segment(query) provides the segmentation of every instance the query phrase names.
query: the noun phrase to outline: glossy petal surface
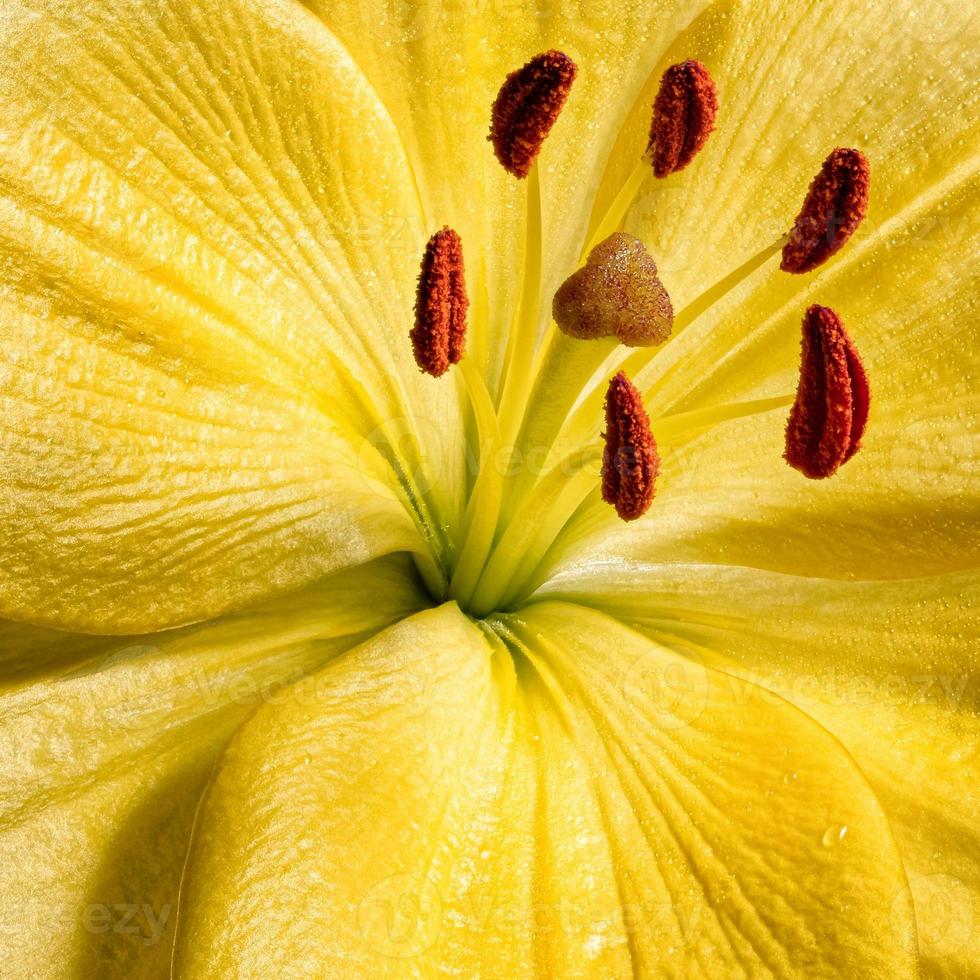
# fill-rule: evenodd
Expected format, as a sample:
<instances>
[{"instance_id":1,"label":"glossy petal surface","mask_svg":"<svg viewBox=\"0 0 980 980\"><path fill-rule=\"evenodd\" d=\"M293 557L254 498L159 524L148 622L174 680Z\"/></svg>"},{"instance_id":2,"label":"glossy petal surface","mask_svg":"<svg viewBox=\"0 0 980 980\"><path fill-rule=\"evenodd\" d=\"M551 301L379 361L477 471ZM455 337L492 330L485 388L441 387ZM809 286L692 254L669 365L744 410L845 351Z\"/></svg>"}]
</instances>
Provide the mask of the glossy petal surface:
<instances>
[{"instance_id":1,"label":"glossy petal surface","mask_svg":"<svg viewBox=\"0 0 980 980\"><path fill-rule=\"evenodd\" d=\"M239 732L222 759L200 813L182 891L176 962L180 976L259 975L293 969L305 975L416 975L599 976L748 973L911 976L911 909L901 865L882 813L858 769L835 741L797 710L771 697L746 716L720 672L677 655L602 615L569 604L536 606L500 622L515 640L516 660L450 605L420 613L330 664L316 679L319 701L263 706Z\"/></svg>"},{"instance_id":2,"label":"glossy petal surface","mask_svg":"<svg viewBox=\"0 0 980 980\"><path fill-rule=\"evenodd\" d=\"M0 764L4 773L0 812L0 973L9 978L78 977L130 978L167 976L177 910L177 890L195 811L214 762L233 731L259 704L276 702L302 676L414 608L421 599L408 582L406 559L380 561L334 576L288 597L220 622L149 635L121 638L82 637L0 622L0 662L4 667L0 706Z\"/></svg>"},{"instance_id":3,"label":"glossy petal surface","mask_svg":"<svg viewBox=\"0 0 980 980\"><path fill-rule=\"evenodd\" d=\"M550 594L596 604L670 646L702 657L705 662L726 670L747 714L753 712L763 691L773 691L791 701L837 736L861 767L882 804L897 840L916 900L920 950L928 976L969 977L980 954L976 925L980 911L980 860L975 838L980 806L980 666L973 640L980 586L976 570L937 577L881 582L843 582L766 573L744 568L629 563L604 568L599 589L597 571L569 575L549 585Z\"/></svg>"},{"instance_id":4,"label":"glossy petal surface","mask_svg":"<svg viewBox=\"0 0 980 980\"><path fill-rule=\"evenodd\" d=\"M456 443L455 399L437 398L413 364L407 338L418 255L426 237L415 189L390 118L343 48L302 7L277 0L234 3L14 0L0 19L0 310L4 325L0 378L3 543L0 611L6 616L89 630L121 632L163 627L219 613L379 554L419 546L405 508L388 488L397 482L373 447L401 446L408 493L425 496L436 521L462 464L444 462L439 446ZM434 424L426 436L426 465L419 465L414 410Z\"/></svg>"}]
</instances>

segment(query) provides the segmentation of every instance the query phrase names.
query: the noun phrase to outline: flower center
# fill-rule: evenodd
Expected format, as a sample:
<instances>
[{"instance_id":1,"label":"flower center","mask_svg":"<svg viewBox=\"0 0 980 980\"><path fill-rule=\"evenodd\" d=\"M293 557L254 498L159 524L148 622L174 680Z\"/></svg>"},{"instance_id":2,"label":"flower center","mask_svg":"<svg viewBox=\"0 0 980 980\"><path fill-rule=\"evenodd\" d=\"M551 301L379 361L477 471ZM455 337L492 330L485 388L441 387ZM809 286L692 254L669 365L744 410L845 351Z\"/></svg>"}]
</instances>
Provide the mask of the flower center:
<instances>
[{"instance_id":1,"label":"flower center","mask_svg":"<svg viewBox=\"0 0 980 980\"><path fill-rule=\"evenodd\" d=\"M545 559L563 535L607 519L656 520L654 498L660 462L656 437L673 447L726 420L793 406L786 426L784 460L808 478L828 478L858 450L868 416L869 390L862 363L837 314L824 306L810 306L805 316L798 392L651 420L642 392L630 379L648 366L658 350L781 251L781 270L799 275L814 270L844 246L867 213L869 166L859 150L835 148L813 181L791 231L743 262L677 313L645 244L617 230L646 179L663 179L690 165L714 129L718 105L715 83L704 65L692 59L673 66L664 73L654 105L647 148L583 251L583 266L572 270L552 299L553 320L542 337L537 330L541 275L541 199L536 160L571 91L578 67L561 51L547 51L507 76L493 105L489 139L499 163L526 187L526 240L523 282L498 397L492 398L480 373L463 357L468 306L461 237L449 226L434 234L423 251L411 343L420 370L437 378L457 364L477 439L469 456L478 460L462 519L450 532L447 552L433 556L445 579L432 588L435 599L453 598L477 618L521 604L537 588ZM430 542L443 539L427 528Z\"/></svg>"}]
</instances>

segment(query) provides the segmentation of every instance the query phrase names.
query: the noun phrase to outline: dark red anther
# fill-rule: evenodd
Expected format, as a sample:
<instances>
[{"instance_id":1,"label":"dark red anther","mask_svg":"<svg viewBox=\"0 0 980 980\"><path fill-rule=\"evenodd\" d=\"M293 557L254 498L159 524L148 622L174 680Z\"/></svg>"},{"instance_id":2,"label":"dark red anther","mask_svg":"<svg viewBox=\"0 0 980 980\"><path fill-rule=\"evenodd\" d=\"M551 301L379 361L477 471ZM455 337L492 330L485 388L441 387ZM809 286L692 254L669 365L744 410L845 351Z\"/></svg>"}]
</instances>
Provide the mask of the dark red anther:
<instances>
[{"instance_id":1,"label":"dark red anther","mask_svg":"<svg viewBox=\"0 0 980 980\"><path fill-rule=\"evenodd\" d=\"M705 144L714 127L718 103L715 83L706 67L697 60L688 60L672 66L664 73L654 105L648 147L648 152L652 158L654 173L657 178L664 178L685 168Z\"/></svg>"},{"instance_id":2,"label":"dark red anther","mask_svg":"<svg viewBox=\"0 0 980 980\"><path fill-rule=\"evenodd\" d=\"M814 305L807 310L803 323L801 370L797 395L787 423L785 460L795 469L812 479L828 478L857 452L868 419L870 392L862 362L838 315L830 308Z\"/></svg>"},{"instance_id":3,"label":"dark red anther","mask_svg":"<svg viewBox=\"0 0 980 980\"><path fill-rule=\"evenodd\" d=\"M605 404L606 425L602 475L602 499L613 506L623 521L634 521L647 511L653 499L660 460L648 417L639 392L622 371L609 382Z\"/></svg>"},{"instance_id":4,"label":"dark red anther","mask_svg":"<svg viewBox=\"0 0 980 980\"><path fill-rule=\"evenodd\" d=\"M508 75L494 102L489 139L493 146L496 157L506 170L518 178L526 177L544 141L566 102L572 84L577 74L577 66L566 54L556 50L550 50L533 58L521 68Z\"/></svg>"},{"instance_id":5,"label":"dark red anther","mask_svg":"<svg viewBox=\"0 0 980 980\"><path fill-rule=\"evenodd\" d=\"M826 159L819 174L812 181L807 196L782 253L781 270L792 273L806 273L818 267L843 247L867 214L870 185L870 168L865 155L856 149L836 148Z\"/></svg>"},{"instance_id":6,"label":"dark red anther","mask_svg":"<svg viewBox=\"0 0 980 980\"><path fill-rule=\"evenodd\" d=\"M415 325L410 334L416 362L424 372L437 377L462 358L464 352L468 301L465 285L462 245L459 235L452 228L444 227L429 239L423 257L418 281L415 311Z\"/></svg>"}]
</instances>

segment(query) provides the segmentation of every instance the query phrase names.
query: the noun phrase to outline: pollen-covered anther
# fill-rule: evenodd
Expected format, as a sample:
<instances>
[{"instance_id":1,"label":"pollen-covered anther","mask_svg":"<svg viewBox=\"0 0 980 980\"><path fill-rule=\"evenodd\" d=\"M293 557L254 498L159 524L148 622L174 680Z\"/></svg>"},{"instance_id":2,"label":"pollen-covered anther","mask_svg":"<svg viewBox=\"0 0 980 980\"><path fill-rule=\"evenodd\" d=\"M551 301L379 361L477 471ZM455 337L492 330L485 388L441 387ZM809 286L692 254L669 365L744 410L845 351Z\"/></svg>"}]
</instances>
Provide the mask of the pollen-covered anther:
<instances>
[{"instance_id":1,"label":"pollen-covered anther","mask_svg":"<svg viewBox=\"0 0 980 980\"><path fill-rule=\"evenodd\" d=\"M807 310L803 323L801 368L797 395L787 423L785 458L789 465L811 479L822 479L832 475L858 451L868 418L870 393L866 374L860 358L838 315L830 308L814 305Z\"/></svg>"},{"instance_id":2,"label":"pollen-covered anther","mask_svg":"<svg viewBox=\"0 0 980 980\"><path fill-rule=\"evenodd\" d=\"M531 59L527 64L508 75L493 104L491 127L489 137L498 160L507 171L519 178L526 177L544 141L563 108L577 73L577 65L561 51L550 50Z\"/></svg>"},{"instance_id":3,"label":"pollen-covered anther","mask_svg":"<svg viewBox=\"0 0 980 980\"><path fill-rule=\"evenodd\" d=\"M553 302L553 316L560 329L570 337L585 340L614 335L626 346L653 346L664 342L670 335L673 322L673 310L670 298L659 277L656 263L639 240L618 231L592 249L584 266L567 279L556 293Z\"/></svg>"},{"instance_id":4,"label":"pollen-covered anther","mask_svg":"<svg viewBox=\"0 0 980 980\"><path fill-rule=\"evenodd\" d=\"M651 158L655 177L664 178L687 167L705 144L713 129L718 108L716 86L706 67L698 60L688 60L668 68L662 77L658 94L655 99L647 152Z\"/></svg>"},{"instance_id":5,"label":"pollen-covered anther","mask_svg":"<svg viewBox=\"0 0 980 980\"><path fill-rule=\"evenodd\" d=\"M660 460L648 417L639 392L622 371L609 382L605 404L606 425L602 475L602 499L614 506L619 517L625 521L636 520L648 510L653 499Z\"/></svg>"},{"instance_id":6,"label":"pollen-covered anther","mask_svg":"<svg viewBox=\"0 0 980 980\"><path fill-rule=\"evenodd\" d=\"M856 149L837 148L826 158L820 171L814 179L782 253L781 270L792 273L806 273L818 267L843 247L866 216L870 189L870 168L865 155Z\"/></svg>"},{"instance_id":7,"label":"pollen-covered anther","mask_svg":"<svg viewBox=\"0 0 980 980\"><path fill-rule=\"evenodd\" d=\"M464 353L468 300L465 284L462 244L459 236L452 228L444 227L429 239L423 256L417 289L415 312L415 324L410 334L415 360L422 371L436 377L443 375L450 365L460 361Z\"/></svg>"}]
</instances>

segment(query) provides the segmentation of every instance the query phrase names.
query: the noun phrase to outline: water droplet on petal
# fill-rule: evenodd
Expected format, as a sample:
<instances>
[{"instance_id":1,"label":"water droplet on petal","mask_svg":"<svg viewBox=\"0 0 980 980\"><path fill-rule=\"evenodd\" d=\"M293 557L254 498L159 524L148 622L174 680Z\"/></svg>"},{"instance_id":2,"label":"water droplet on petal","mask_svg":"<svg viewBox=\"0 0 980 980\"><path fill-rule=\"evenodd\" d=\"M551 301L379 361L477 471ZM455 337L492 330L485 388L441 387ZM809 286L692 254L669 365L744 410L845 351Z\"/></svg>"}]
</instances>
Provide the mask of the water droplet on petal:
<instances>
[{"instance_id":1,"label":"water droplet on petal","mask_svg":"<svg viewBox=\"0 0 980 980\"><path fill-rule=\"evenodd\" d=\"M846 825L834 824L827 828L822 837L822 845L826 848L830 848L835 846L842 841L846 834L848 829Z\"/></svg>"}]
</instances>

